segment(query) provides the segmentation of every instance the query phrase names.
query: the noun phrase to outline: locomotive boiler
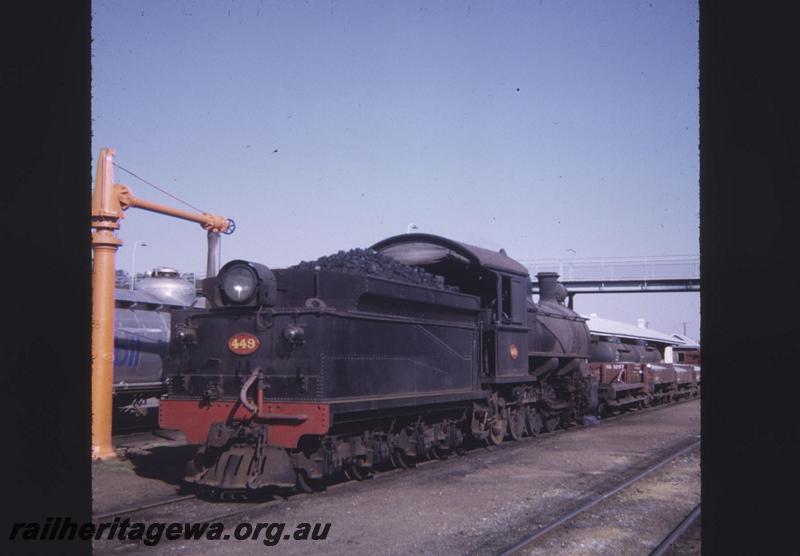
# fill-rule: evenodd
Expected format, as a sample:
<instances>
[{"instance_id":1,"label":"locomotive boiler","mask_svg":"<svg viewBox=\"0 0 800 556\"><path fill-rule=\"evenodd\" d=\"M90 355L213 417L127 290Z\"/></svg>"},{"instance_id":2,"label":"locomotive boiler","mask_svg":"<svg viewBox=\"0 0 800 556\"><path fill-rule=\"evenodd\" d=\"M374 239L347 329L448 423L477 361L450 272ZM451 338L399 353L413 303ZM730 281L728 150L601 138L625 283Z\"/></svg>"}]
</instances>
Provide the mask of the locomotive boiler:
<instances>
[{"instance_id":1,"label":"locomotive boiler","mask_svg":"<svg viewBox=\"0 0 800 556\"><path fill-rule=\"evenodd\" d=\"M542 294L537 304L531 299L531 280L525 267L505 254L428 234L406 234L381 241L366 250L355 250L284 269L272 269L255 262L237 260L226 263L215 278L203 282L209 308L174 311L168 368L168 394L159 405L161 427L182 429L190 442L204 443L187 467L186 480L206 490L249 491L267 488L321 488L327 478L341 473L358 480L378 465L411 466L420 457L442 457L461 450L469 441L496 443L549 430L597 412L597 379L589 372L589 332L584 319L563 304L567 293L551 272L538 274Z\"/></svg>"}]
</instances>

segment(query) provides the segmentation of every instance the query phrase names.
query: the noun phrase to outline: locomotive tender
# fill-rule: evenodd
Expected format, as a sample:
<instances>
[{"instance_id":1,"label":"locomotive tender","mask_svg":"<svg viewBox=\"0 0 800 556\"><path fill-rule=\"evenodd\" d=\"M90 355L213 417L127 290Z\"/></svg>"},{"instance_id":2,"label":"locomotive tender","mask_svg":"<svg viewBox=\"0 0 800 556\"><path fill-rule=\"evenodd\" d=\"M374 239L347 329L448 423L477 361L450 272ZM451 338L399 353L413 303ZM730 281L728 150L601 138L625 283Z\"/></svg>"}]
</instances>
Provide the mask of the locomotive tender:
<instances>
[{"instance_id":1,"label":"locomotive tender","mask_svg":"<svg viewBox=\"0 0 800 556\"><path fill-rule=\"evenodd\" d=\"M365 252L367 272L302 264L292 268L271 270L260 263L232 260L203 285L209 308L179 310L172 314L172 337L168 367L169 394L160 402L160 426L183 430L189 442L204 444L187 466L186 481L213 491L250 491L265 488L298 488L305 491L323 487L325 478L341 473L357 480L377 465L410 466L420 457L444 457L474 439L498 445L506 436L516 439L577 421L598 411L598 378L589 368L590 336L585 319L565 306L566 291L555 273L539 273L540 300L534 304L527 269L507 255L430 234L405 234L380 241ZM402 271L389 277L378 270L387 261Z\"/></svg>"}]
</instances>

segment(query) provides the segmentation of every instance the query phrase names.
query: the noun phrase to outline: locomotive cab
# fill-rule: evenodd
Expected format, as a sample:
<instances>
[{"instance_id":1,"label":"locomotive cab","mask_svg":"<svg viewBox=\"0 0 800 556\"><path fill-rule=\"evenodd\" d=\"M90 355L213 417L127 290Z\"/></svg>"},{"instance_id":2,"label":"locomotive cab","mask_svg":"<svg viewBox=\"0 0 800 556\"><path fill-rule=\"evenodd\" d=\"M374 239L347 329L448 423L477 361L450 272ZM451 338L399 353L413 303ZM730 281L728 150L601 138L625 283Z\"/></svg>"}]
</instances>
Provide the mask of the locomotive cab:
<instances>
[{"instance_id":1,"label":"locomotive cab","mask_svg":"<svg viewBox=\"0 0 800 556\"><path fill-rule=\"evenodd\" d=\"M371 247L380 253L407 265L423 268L427 272L443 276L446 284L457 287L460 292L480 297L482 336L482 375L490 377L516 377L528 375L528 359L527 292L531 290L527 269L516 261L507 256L504 250L496 252L440 237L426 234L404 234L380 242Z\"/></svg>"}]
</instances>

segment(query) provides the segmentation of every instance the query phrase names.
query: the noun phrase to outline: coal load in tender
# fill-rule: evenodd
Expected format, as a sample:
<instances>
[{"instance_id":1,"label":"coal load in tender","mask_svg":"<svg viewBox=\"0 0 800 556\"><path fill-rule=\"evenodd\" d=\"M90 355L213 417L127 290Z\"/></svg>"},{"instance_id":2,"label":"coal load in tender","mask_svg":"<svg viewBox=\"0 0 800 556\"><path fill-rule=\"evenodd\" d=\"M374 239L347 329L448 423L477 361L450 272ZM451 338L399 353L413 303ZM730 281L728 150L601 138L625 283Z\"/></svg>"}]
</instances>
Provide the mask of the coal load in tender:
<instances>
[{"instance_id":1,"label":"coal load in tender","mask_svg":"<svg viewBox=\"0 0 800 556\"><path fill-rule=\"evenodd\" d=\"M319 270L358 274L364 274L390 280L400 281L454 291L459 288L444 285L444 277L428 273L422 268L405 265L396 261L373 250L356 248L346 252L342 251L328 256L324 256L314 261L303 261L291 268L302 270Z\"/></svg>"}]
</instances>

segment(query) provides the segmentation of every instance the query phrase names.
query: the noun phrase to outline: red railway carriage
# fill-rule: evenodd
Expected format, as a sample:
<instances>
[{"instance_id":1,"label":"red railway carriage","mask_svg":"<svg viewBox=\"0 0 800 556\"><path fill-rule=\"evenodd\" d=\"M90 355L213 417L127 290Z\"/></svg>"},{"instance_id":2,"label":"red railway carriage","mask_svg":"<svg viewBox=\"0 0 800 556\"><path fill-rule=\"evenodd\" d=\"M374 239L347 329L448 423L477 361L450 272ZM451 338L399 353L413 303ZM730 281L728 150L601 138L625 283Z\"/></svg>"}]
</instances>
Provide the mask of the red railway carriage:
<instances>
[{"instance_id":1,"label":"red railway carriage","mask_svg":"<svg viewBox=\"0 0 800 556\"><path fill-rule=\"evenodd\" d=\"M666 335L656 331L606 319L600 319L592 315L588 323L591 333L590 366L592 374L598 381L598 393L600 413L665 402L680 398L699 395L699 366L676 364L668 361L675 350L686 344L686 339Z\"/></svg>"},{"instance_id":2,"label":"red railway carriage","mask_svg":"<svg viewBox=\"0 0 800 556\"><path fill-rule=\"evenodd\" d=\"M642 380L641 366L637 363L613 363L591 362L589 366L592 374L598 381L598 395L600 402L600 413L612 409L621 409L632 406L641 407L647 402L646 384Z\"/></svg>"}]
</instances>

